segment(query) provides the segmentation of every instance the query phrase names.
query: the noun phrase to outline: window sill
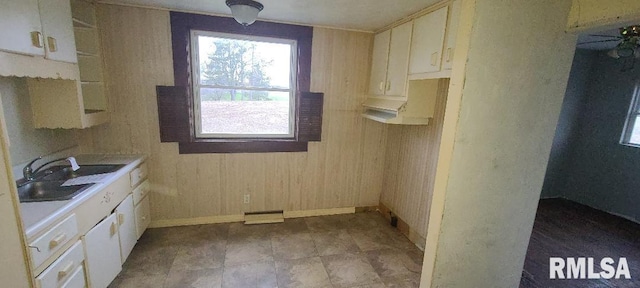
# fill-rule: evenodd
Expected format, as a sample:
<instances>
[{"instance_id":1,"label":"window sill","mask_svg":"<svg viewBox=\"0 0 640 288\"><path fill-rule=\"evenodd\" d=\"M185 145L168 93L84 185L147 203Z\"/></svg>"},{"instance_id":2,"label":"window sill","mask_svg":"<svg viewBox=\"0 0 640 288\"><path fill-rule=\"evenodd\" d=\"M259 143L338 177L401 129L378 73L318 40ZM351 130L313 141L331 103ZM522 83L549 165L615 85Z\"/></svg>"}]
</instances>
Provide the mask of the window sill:
<instances>
[{"instance_id":1,"label":"window sill","mask_svg":"<svg viewBox=\"0 0 640 288\"><path fill-rule=\"evenodd\" d=\"M624 146L635 148L640 148L640 144L627 143L621 142L622 143L618 143Z\"/></svg>"},{"instance_id":2,"label":"window sill","mask_svg":"<svg viewBox=\"0 0 640 288\"><path fill-rule=\"evenodd\" d=\"M288 140L272 140L268 141L263 141L206 141L183 143L184 142L179 143L179 154L186 154L219 153L255 153L278 152L306 152L308 149L308 142L304 142Z\"/></svg>"}]
</instances>

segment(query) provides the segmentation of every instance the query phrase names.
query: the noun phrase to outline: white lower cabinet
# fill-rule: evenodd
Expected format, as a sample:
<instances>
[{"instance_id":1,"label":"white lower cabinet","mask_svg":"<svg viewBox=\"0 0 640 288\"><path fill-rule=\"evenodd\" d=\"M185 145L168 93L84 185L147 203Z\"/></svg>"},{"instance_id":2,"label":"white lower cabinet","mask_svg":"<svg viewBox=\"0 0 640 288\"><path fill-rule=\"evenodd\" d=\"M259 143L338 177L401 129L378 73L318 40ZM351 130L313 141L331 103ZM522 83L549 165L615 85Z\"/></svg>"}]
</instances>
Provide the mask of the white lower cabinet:
<instances>
[{"instance_id":1,"label":"white lower cabinet","mask_svg":"<svg viewBox=\"0 0 640 288\"><path fill-rule=\"evenodd\" d=\"M135 207L136 223L137 239L139 239L149 225L151 220L150 213L150 208L149 197L146 197L140 201Z\"/></svg>"},{"instance_id":2,"label":"white lower cabinet","mask_svg":"<svg viewBox=\"0 0 640 288\"><path fill-rule=\"evenodd\" d=\"M127 258L133 249L138 239L136 229L134 206L132 194L131 194L124 199L116 209L115 212L118 218L120 247L121 263L124 263Z\"/></svg>"},{"instance_id":3,"label":"white lower cabinet","mask_svg":"<svg viewBox=\"0 0 640 288\"><path fill-rule=\"evenodd\" d=\"M113 213L90 230L86 235L82 237L85 245L86 264L89 283L91 288L105 288L111 283L122 269L122 265L120 251L120 244L118 232L118 226L117 215Z\"/></svg>"}]
</instances>

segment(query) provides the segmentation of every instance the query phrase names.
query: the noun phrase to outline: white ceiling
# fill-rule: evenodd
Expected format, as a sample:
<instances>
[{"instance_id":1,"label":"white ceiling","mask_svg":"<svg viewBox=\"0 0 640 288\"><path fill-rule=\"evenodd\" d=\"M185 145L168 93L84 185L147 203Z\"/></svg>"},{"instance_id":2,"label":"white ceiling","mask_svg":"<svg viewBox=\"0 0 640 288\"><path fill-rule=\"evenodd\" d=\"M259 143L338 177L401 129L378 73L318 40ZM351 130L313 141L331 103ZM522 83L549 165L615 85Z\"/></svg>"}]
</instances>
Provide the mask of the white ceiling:
<instances>
[{"instance_id":1,"label":"white ceiling","mask_svg":"<svg viewBox=\"0 0 640 288\"><path fill-rule=\"evenodd\" d=\"M312 0L259 0L266 8L259 14L258 19L292 23L369 31L374 31L406 16L410 15L436 3L441 0ZM140 6L164 8L174 10L219 15L230 15L230 10L225 4L225 0L102 0L101 3L124 4Z\"/></svg>"},{"instance_id":2,"label":"white ceiling","mask_svg":"<svg viewBox=\"0 0 640 288\"><path fill-rule=\"evenodd\" d=\"M613 37L602 37L605 36L620 36L619 29L615 28L617 29L608 30L595 33L581 34L579 35L577 48L583 49L594 50L609 50L615 48L621 41L613 41L590 43L585 43L587 42L609 40L617 40Z\"/></svg>"}]
</instances>

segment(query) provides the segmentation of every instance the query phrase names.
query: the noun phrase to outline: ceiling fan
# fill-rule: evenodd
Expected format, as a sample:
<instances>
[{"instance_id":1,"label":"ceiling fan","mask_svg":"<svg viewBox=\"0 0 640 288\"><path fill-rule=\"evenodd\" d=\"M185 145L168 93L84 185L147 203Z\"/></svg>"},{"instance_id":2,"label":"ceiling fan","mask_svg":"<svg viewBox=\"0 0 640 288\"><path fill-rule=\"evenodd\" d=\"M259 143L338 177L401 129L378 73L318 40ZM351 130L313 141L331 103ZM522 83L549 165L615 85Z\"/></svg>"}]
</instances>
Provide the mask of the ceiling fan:
<instances>
[{"instance_id":1,"label":"ceiling fan","mask_svg":"<svg viewBox=\"0 0 640 288\"><path fill-rule=\"evenodd\" d=\"M610 57L618 59L623 58L640 58L640 25L630 26L619 28L620 36L604 35L589 35L595 37L614 38L612 39L607 39L583 42L577 45L582 45L595 43L612 42L619 42L616 47L609 51L608 54Z\"/></svg>"}]
</instances>

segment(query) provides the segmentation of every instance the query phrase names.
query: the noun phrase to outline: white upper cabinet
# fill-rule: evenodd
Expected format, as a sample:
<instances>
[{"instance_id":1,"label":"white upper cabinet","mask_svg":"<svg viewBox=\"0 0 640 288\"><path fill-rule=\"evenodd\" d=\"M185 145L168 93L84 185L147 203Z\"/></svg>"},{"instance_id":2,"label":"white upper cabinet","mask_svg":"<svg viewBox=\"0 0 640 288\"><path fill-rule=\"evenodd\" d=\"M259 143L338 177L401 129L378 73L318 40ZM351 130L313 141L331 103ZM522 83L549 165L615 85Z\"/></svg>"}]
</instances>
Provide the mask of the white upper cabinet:
<instances>
[{"instance_id":1,"label":"white upper cabinet","mask_svg":"<svg viewBox=\"0 0 640 288\"><path fill-rule=\"evenodd\" d=\"M14 53L38 56L43 56L47 59L72 63L77 63L75 44L72 25L70 4L68 0L4 0L0 12L0 50Z\"/></svg>"},{"instance_id":2,"label":"white upper cabinet","mask_svg":"<svg viewBox=\"0 0 640 288\"><path fill-rule=\"evenodd\" d=\"M391 36L391 30L386 30L386 31L376 34L374 38L372 57L372 61L370 81L369 93L375 95L384 95L386 82L387 68L389 53L389 44Z\"/></svg>"},{"instance_id":3,"label":"white upper cabinet","mask_svg":"<svg viewBox=\"0 0 640 288\"><path fill-rule=\"evenodd\" d=\"M44 55L42 31L38 6L38 0L3 0L0 12L0 50L31 55Z\"/></svg>"},{"instance_id":4,"label":"white upper cabinet","mask_svg":"<svg viewBox=\"0 0 640 288\"><path fill-rule=\"evenodd\" d=\"M455 47L458 28L459 24L461 5L461 0L454 0L450 6L449 17L447 28L447 34L445 44L445 52L444 50L442 69L445 70L452 70L452 62L455 51Z\"/></svg>"},{"instance_id":5,"label":"white upper cabinet","mask_svg":"<svg viewBox=\"0 0 640 288\"><path fill-rule=\"evenodd\" d=\"M72 22L71 6L69 0L39 0L40 16L44 38L44 43L46 48L45 53L45 58L52 60L74 63L77 63L76 48L74 37L74 32Z\"/></svg>"},{"instance_id":6,"label":"white upper cabinet","mask_svg":"<svg viewBox=\"0 0 640 288\"><path fill-rule=\"evenodd\" d=\"M445 39L445 31L447 22L448 6L434 11L418 18L414 20L414 31L411 43L411 55L409 69L409 74L419 74L424 73L437 72L441 70L443 44Z\"/></svg>"},{"instance_id":7,"label":"white upper cabinet","mask_svg":"<svg viewBox=\"0 0 640 288\"><path fill-rule=\"evenodd\" d=\"M398 26L392 29L377 33L374 39L374 46L372 54L372 65L370 81L369 93L373 95L400 96L405 96L406 92L407 73L409 58L409 52L411 39L412 23L410 22Z\"/></svg>"},{"instance_id":8,"label":"white upper cabinet","mask_svg":"<svg viewBox=\"0 0 640 288\"><path fill-rule=\"evenodd\" d=\"M412 22L408 22L392 29L391 36L387 74L386 95L393 96L406 96L407 74L409 62L409 57L412 29Z\"/></svg>"}]
</instances>

